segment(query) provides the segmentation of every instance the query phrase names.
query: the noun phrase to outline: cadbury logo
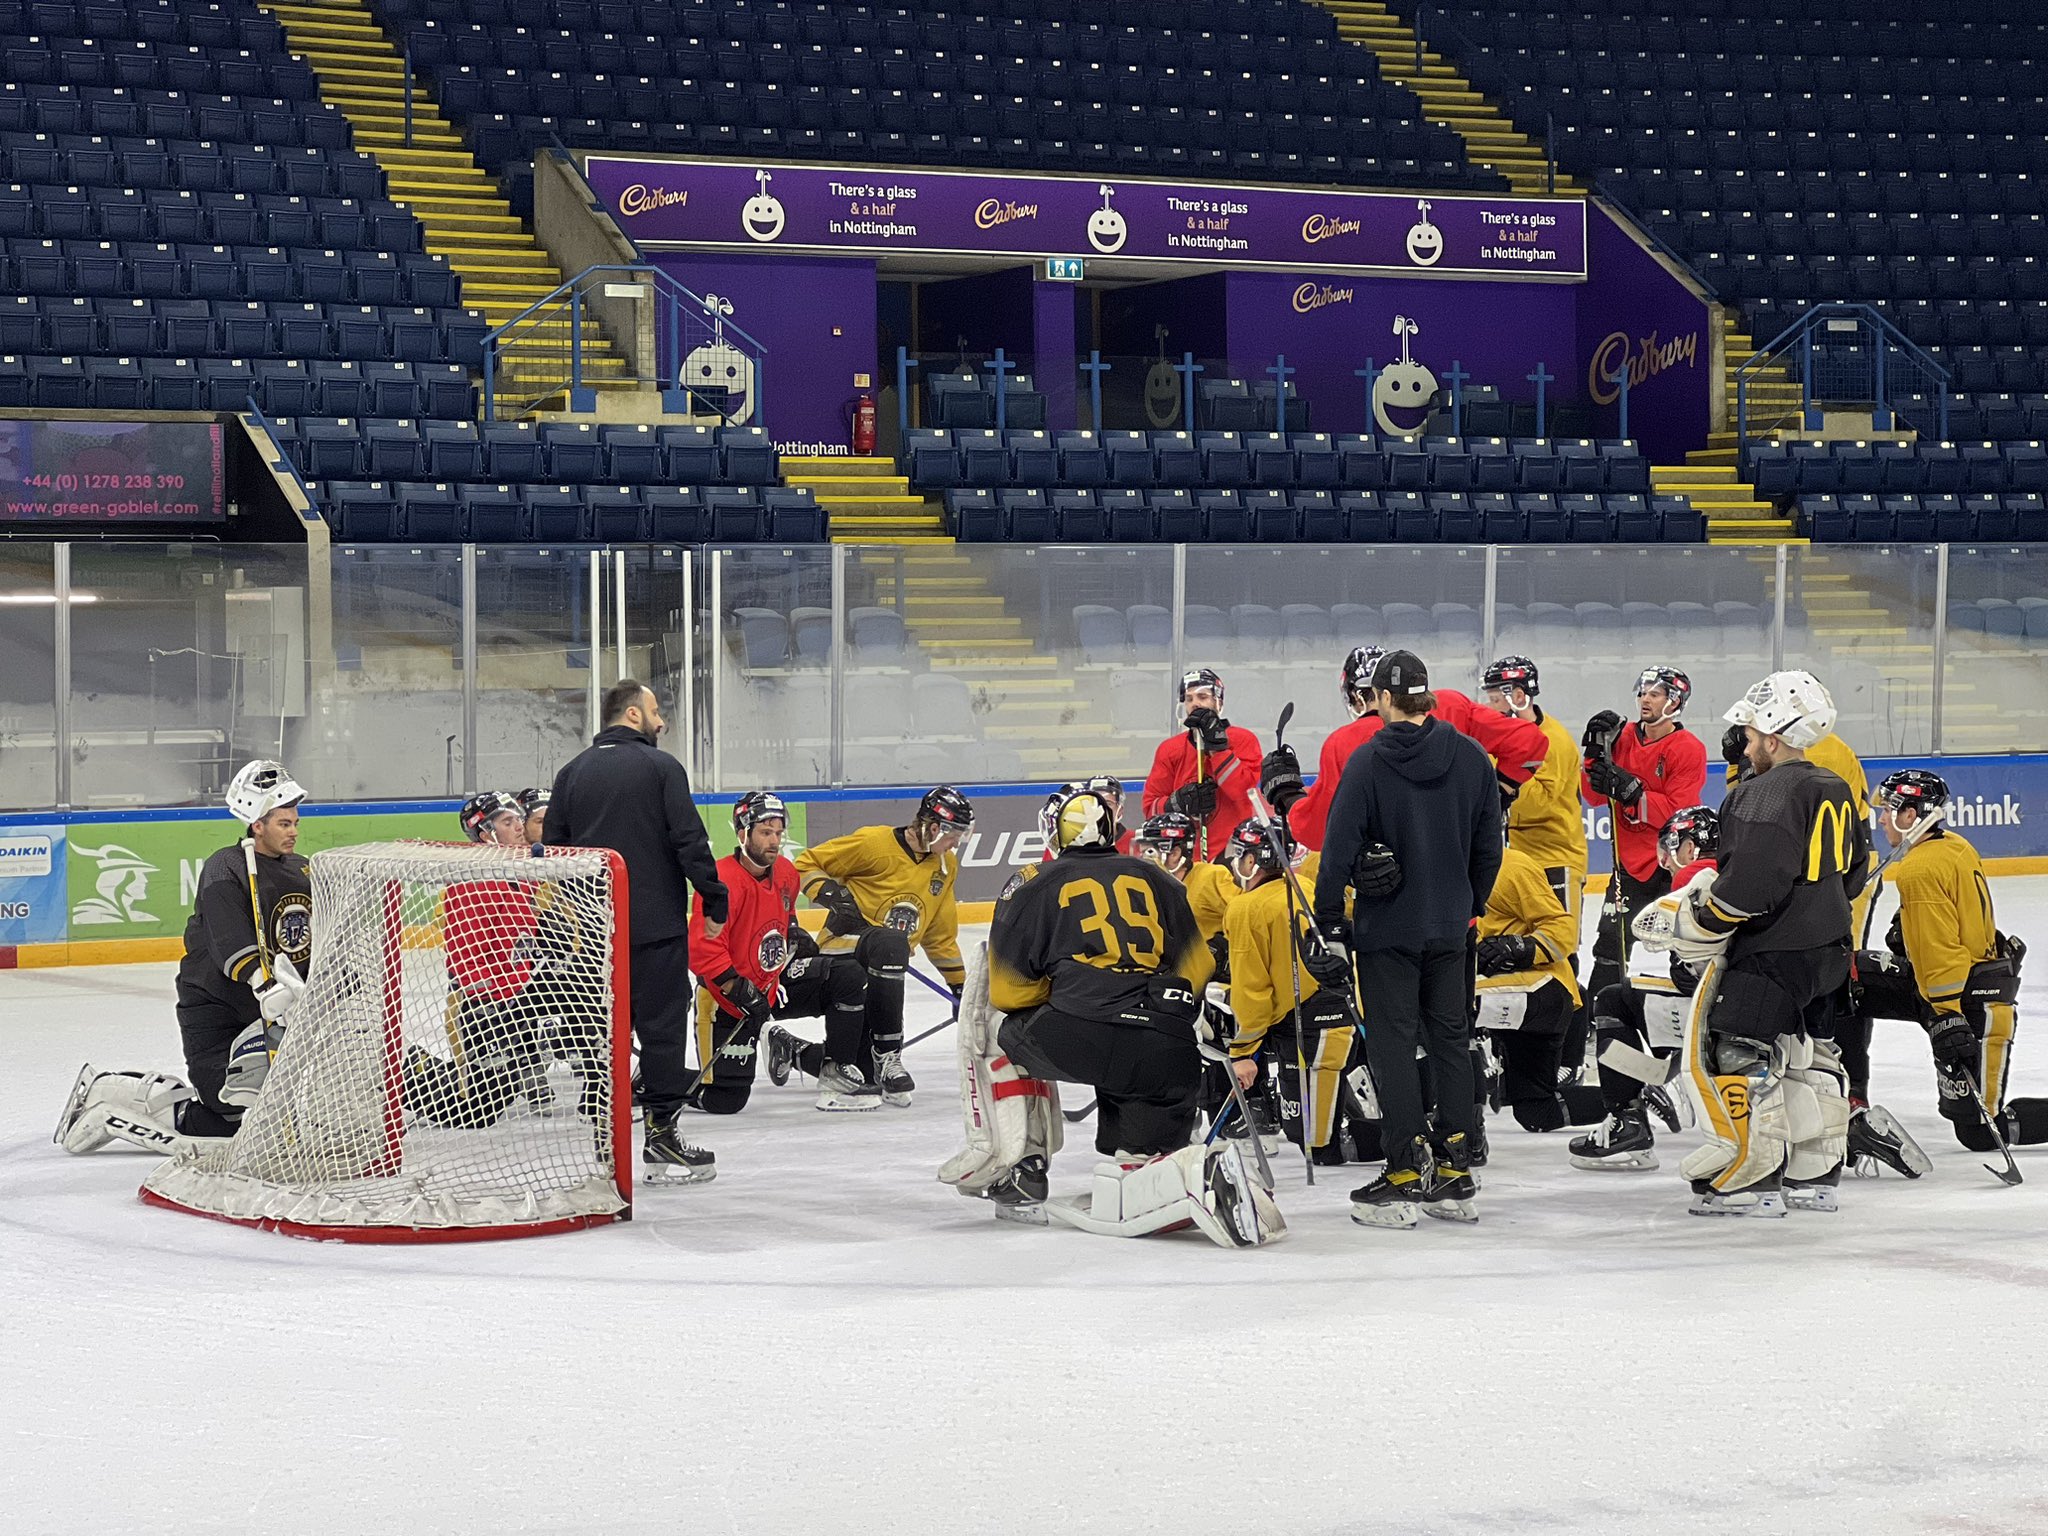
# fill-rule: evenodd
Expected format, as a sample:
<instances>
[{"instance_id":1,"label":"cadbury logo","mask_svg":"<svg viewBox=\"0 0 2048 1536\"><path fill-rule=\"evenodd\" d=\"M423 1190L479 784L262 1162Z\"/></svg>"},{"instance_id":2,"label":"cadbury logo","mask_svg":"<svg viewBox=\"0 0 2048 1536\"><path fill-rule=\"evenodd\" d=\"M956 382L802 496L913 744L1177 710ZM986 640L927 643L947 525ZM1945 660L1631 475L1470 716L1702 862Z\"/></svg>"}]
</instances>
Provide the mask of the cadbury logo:
<instances>
[{"instance_id":1,"label":"cadbury logo","mask_svg":"<svg viewBox=\"0 0 2048 1536\"><path fill-rule=\"evenodd\" d=\"M1354 219L1333 218L1320 214L1312 214L1304 220L1301 232L1304 242L1312 244L1335 237L1360 233L1361 221Z\"/></svg>"},{"instance_id":2,"label":"cadbury logo","mask_svg":"<svg viewBox=\"0 0 2048 1536\"><path fill-rule=\"evenodd\" d=\"M974 218L977 228L988 229L1019 220L1036 220L1039 212L1038 205L1021 205L1017 203L988 199L980 203L975 209Z\"/></svg>"},{"instance_id":3,"label":"cadbury logo","mask_svg":"<svg viewBox=\"0 0 2048 1536\"><path fill-rule=\"evenodd\" d=\"M1595 350L1588 367L1588 392L1597 405L1611 404L1619 397L1618 375L1625 367L1630 389L1638 388L1649 378L1683 364L1689 367L1696 365L1699 335L1698 331L1661 343L1654 331L1636 343L1625 333L1619 331L1608 334Z\"/></svg>"},{"instance_id":4,"label":"cadbury logo","mask_svg":"<svg viewBox=\"0 0 2048 1536\"><path fill-rule=\"evenodd\" d=\"M620 193L619 208L624 215L633 216L669 207L681 207L687 204L689 194L687 190L675 191L659 188L651 188L643 184L633 184Z\"/></svg>"},{"instance_id":5,"label":"cadbury logo","mask_svg":"<svg viewBox=\"0 0 2048 1536\"><path fill-rule=\"evenodd\" d=\"M1334 289L1326 285L1305 282L1295 290L1292 296L1292 307L1296 313L1309 313L1332 304L1347 304L1353 301L1355 291L1350 288Z\"/></svg>"}]
</instances>

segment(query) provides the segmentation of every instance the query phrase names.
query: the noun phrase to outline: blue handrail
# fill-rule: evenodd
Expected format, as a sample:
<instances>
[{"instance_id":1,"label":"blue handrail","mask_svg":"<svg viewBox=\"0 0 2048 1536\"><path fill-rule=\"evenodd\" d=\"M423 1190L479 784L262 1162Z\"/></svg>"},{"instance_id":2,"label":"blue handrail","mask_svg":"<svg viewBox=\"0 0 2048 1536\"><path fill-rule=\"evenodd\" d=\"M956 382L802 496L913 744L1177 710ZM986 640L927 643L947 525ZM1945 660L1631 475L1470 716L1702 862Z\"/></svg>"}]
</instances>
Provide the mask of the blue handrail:
<instances>
[{"instance_id":1,"label":"blue handrail","mask_svg":"<svg viewBox=\"0 0 2048 1536\"><path fill-rule=\"evenodd\" d=\"M1746 443L1749 435L1748 386L1763 369L1779 365L1777 355L1795 343L1800 347L1801 414L1812 409L1814 360L1812 341L1815 330L1828 321L1849 321L1860 327L1867 326L1875 338L1871 363L1873 401L1882 411L1891 411L1887 350L1893 346L1924 376L1935 399L1937 439L1947 440L1950 373L1941 362L1910 339L1873 305L1854 302L1827 302L1811 305L1734 372L1737 386L1738 442Z\"/></svg>"}]
</instances>

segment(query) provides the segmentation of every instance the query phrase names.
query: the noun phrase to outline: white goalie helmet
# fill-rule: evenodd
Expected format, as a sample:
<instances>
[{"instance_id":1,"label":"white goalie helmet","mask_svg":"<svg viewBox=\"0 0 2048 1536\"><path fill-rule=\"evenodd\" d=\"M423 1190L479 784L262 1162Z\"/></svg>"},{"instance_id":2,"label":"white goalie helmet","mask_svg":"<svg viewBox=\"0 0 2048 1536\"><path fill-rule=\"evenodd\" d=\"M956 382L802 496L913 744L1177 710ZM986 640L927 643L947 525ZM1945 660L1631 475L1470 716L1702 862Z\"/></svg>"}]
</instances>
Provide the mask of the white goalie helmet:
<instances>
[{"instance_id":1,"label":"white goalie helmet","mask_svg":"<svg viewBox=\"0 0 2048 1536\"><path fill-rule=\"evenodd\" d=\"M307 794L291 777L282 764L272 760L257 760L247 764L237 772L226 791L225 804L238 822L246 826L263 818L275 810L304 800Z\"/></svg>"},{"instance_id":2,"label":"white goalie helmet","mask_svg":"<svg viewBox=\"0 0 2048 1536\"><path fill-rule=\"evenodd\" d=\"M1828 689L1811 673L1803 670L1774 672L1754 685L1723 717L1728 723L1755 728L1759 733L1779 736L1792 747L1809 748L1833 730L1838 714Z\"/></svg>"}]
</instances>

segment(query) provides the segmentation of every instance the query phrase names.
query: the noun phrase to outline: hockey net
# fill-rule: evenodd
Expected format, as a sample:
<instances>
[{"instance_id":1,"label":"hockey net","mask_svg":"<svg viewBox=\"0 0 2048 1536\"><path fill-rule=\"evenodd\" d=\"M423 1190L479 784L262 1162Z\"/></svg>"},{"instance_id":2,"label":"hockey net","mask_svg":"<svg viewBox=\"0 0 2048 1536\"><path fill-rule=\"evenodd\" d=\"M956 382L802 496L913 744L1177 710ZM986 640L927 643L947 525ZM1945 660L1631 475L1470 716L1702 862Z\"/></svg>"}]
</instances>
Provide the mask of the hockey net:
<instances>
[{"instance_id":1,"label":"hockey net","mask_svg":"<svg viewBox=\"0 0 2048 1536\"><path fill-rule=\"evenodd\" d=\"M382 843L322 852L311 858L312 944L308 991L289 1018L261 1094L230 1141L188 1144L143 1184L144 1200L226 1220L340 1240L393 1241L524 1235L623 1219L630 1215L630 1090L625 879L618 855L604 850L510 848L461 844Z\"/></svg>"}]
</instances>

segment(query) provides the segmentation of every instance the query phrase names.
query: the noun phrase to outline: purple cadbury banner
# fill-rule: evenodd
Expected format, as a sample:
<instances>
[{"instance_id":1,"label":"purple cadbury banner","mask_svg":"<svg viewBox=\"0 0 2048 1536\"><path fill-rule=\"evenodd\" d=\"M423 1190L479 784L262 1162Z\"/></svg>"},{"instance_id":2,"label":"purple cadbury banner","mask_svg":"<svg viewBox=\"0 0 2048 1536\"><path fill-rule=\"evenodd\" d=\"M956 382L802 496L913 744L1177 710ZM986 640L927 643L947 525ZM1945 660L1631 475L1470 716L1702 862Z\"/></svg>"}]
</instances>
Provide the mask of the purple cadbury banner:
<instances>
[{"instance_id":1,"label":"purple cadbury banner","mask_svg":"<svg viewBox=\"0 0 2048 1536\"><path fill-rule=\"evenodd\" d=\"M1582 281L1587 275L1585 205L1581 200L1441 195L1180 184L1153 181L622 158L592 154L584 171L600 203L640 247L706 246L863 256L903 252L1154 261Z\"/></svg>"}]
</instances>

